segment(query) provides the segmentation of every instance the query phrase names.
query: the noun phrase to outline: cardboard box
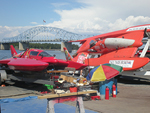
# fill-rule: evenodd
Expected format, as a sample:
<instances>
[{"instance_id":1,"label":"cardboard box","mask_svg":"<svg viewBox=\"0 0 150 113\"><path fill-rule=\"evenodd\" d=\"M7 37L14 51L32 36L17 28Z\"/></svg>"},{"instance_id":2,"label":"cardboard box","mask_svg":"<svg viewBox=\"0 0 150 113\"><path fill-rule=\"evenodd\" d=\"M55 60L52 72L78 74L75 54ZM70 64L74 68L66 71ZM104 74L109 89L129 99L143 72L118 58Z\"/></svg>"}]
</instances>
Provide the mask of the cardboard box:
<instances>
[{"instance_id":1,"label":"cardboard box","mask_svg":"<svg viewBox=\"0 0 150 113\"><path fill-rule=\"evenodd\" d=\"M62 75L59 77L66 81L72 83L76 84L77 83L77 79L75 78L63 75Z\"/></svg>"},{"instance_id":2,"label":"cardboard box","mask_svg":"<svg viewBox=\"0 0 150 113\"><path fill-rule=\"evenodd\" d=\"M68 82L68 76L62 75L59 77Z\"/></svg>"},{"instance_id":3,"label":"cardboard box","mask_svg":"<svg viewBox=\"0 0 150 113\"><path fill-rule=\"evenodd\" d=\"M77 82L77 78L70 77L68 76L62 75L59 77L66 81L70 83L76 84ZM78 83L80 84L87 85L87 79L85 78L80 78L79 82Z\"/></svg>"},{"instance_id":4,"label":"cardboard box","mask_svg":"<svg viewBox=\"0 0 150 113\"><path fill-rule=\"evenodd\" d=\"M79 84L81 84L81 83L85 85L87 84L87 79L86 78L82 78L79 80Z\"/></svg>"},{"instance_id":5,"label":"cardboard box","mask_svg":"<svg viewBox=\"0 0 150 113\"><path fill-rule=\"evenodd\" d=\"M68 80L68 82L76 84L77 83L77 79L72 77L69 77Z\"/></svg>"}]
</instances>

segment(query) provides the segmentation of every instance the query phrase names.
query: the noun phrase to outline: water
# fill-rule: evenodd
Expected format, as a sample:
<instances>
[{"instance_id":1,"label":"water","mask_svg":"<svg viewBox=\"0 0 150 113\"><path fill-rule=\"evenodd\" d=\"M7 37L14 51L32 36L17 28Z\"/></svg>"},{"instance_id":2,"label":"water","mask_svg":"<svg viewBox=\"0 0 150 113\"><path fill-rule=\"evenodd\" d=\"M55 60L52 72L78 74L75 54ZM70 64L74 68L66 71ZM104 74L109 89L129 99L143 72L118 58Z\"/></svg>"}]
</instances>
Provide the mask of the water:
<instances>
[{"instance_id":1,"label":"water","mask_svg":"<svg viewBox=\"0 0 150 113\"><path fill-rule=\"evenodd\" d=\"M51 55L55 55L53 54L57 55L55 57L58 59L67 59L65 57L65 53L60 51L46 50L45 51ZM4 59L12 57L11 56L11 50L0 50L0 59ZM16 50L18 54L19 53L23 51ZM71 55L75 53L77 51L73 51L71 54Z\"/></svg>"}]
</instances>

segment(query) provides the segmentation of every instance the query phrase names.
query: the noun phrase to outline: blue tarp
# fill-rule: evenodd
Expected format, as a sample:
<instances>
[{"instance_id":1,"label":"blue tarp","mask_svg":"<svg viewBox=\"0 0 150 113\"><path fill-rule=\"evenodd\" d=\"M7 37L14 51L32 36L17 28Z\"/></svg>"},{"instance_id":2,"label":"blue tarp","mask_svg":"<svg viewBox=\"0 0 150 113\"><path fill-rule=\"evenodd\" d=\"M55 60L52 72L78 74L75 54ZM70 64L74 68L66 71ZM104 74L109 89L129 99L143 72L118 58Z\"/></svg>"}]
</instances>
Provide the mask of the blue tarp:
<instances>
[{"instance_id":1,"label":"blue tarp","mask_svg":"<svg viewBox=\"0 0 150 113\"><path fill-rule=\"evenodd\" d=\"M47 104L47 100L45 99L37 99L37 97L35 96L30 96L28 97L16 99L6 98L8 99L2 99L0 100L1 104L1 113L46 113ZM60 103L54 105L55 111L55 113L70 113L70 111L75 112L76 107ZM97 112L89 110L85 110L86 113L97 113Z\"/></svg>"},{"instance_id":2,"label":"blue tarp","mask_svg":"<svg viewBox=\"0 0 150 113\"><path fill-rule=\"evenodd\" d=\"M12 98L0 99L0 103L6 103L15 102L28 100L35 99L37 99L37 96L27 96L29 97L19 98L15 98L17 99Z\"/></svg>"}]
</instances>

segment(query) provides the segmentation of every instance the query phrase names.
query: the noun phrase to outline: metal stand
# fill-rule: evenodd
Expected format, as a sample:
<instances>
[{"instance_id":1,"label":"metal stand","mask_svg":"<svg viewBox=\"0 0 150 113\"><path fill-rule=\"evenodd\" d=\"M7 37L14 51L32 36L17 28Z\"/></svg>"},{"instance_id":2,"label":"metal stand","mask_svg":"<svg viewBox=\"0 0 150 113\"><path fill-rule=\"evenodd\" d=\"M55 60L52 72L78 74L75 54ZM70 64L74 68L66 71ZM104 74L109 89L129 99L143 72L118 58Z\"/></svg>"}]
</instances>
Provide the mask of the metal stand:
<instances>
[{"instance_id":1,"label":"metal stand","mask_svg":"<svg viewBox=\"0 0 150 113\"><path fill-rule=\"evenodd\" d=\"M75 101L77 102L76 107L76 113L85 113L84 107L83 104L82 95L85 94L97 93L97 91L92 90L90 91L76 92L61 94L55 94L40 96L37 97L40 99L47 99L47 108L46 113L55 113L54 108L54 104L58 103L62 103L68 101Z\"/></svg>"},{"instance_id":2,"label":"metal stand","mask_svg":"<svg viewBox=\"0 0 150 113\"><path fill-rule=\"evenodd\" d=\"M55 113L54 109L54 105L57 103L62 103L68 101L76 101L77 102L76 105L76 112L74 113L85 113L84 107L83 103L82 96L77 97L79 96L69 96L71 97L66 97L54 98L56 99L52 98L47 98L47 108L46 113Z\"/></svg>"}]
</instances>

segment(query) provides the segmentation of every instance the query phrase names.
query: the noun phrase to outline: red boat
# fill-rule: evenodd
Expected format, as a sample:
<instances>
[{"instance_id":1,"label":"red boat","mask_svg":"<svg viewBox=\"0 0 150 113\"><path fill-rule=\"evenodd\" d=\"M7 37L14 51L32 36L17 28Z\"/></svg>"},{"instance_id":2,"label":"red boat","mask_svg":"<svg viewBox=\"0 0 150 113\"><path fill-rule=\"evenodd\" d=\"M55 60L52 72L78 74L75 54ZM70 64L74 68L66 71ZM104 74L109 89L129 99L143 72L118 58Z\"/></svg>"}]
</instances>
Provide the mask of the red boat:
<instances>
[{"instance_id":1,"label":"red boat","mask_svg":"<svg viewBox=\"0 0 150 113\"><path fill-rule=\"evenodd\" d=\"M14 70L25 71L41 71L45 69L64 69L66 67L75 68L76 70L80 70L86 67L88 65L79 63L76 62L63 60L61 59L57 59L53 56L52 56L43 50L35 49L27 49L26 51L19 54L17 54L17 53L13 46L12 45L10 46L11 50L12 58L0 60L1 67L2 66L6 66L7 68L7 65L10 69Z\"/></svg>"},{"instance_id":2,"label":"red boat","mask_svg":"<svg viewBox=\"0 0 150 113\"><path fill-rule=\"evenodd\" d=\"M145 24L147 25L142 25L130 27L125 29L99 35L87 38L82 40L72 41L70 42L80 42L81 46L78 50L75 57L73 59L70 55L66 55L70 57L70 58L67 59L71 59L74 61L77 61L77 58L83 53L87 56L85 60L85 64L86 64L90 66L97 66L101 64L108 63L110 63L118 65L123 67L123 70L127 71L134 70L138 69L144 66L149 63L149 58L145 57L145 55L148 49L150 41L150 24ZM142 50L140 55L136 54L138 53L138 48L143 45L142 39L144 38L147 38L147 42L144 49Z\"/></svg>"}]
</instances>

